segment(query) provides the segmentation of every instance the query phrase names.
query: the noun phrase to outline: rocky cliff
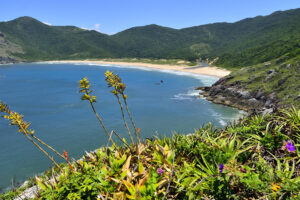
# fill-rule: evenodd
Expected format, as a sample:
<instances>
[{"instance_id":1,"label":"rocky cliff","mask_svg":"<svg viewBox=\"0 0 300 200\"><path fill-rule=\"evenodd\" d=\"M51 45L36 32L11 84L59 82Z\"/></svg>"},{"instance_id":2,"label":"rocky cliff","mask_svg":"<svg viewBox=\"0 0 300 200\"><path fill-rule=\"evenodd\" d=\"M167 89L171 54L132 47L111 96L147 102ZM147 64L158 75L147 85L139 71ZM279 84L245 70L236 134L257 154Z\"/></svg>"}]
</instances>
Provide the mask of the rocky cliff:
<instances>
[{"instance_id":1,"label":"rocky cliff","mask_svg":"<svg viewBox=\"0 0 300 200\"><path fill-rule=\"evenodd\" d=\"M220 79L210 87L199 87L203 94L207 99L216 103L236 107L251 113L269 113L275 111L276 109L288 106L300 107L300 55L292 58L285 55L280 58L269 62L263 63L253 66L245 67L239 70L234 71L229 75Z\"/></svg>"},{"instance_id":2,"label":"rocky cliff","mask_svg":"<svg viewBox=\"0 0 300 200\"><path fill-rule=\"evenodd\" d=\"M272 93L268 95L264 94L261 90L254 92L250 92L244 89L239 82L228 84L227 81L231 79L231 75L226 77L222 78L210 87L202 87L196 88L202 90L202 95L206 96L206 99L213 102L217 104L221 104L238 108L246 111L250 113L259 113L263 112L264 114L273 112L277 109L279 100L275 93Z\"/></svg>"}]
</instances>

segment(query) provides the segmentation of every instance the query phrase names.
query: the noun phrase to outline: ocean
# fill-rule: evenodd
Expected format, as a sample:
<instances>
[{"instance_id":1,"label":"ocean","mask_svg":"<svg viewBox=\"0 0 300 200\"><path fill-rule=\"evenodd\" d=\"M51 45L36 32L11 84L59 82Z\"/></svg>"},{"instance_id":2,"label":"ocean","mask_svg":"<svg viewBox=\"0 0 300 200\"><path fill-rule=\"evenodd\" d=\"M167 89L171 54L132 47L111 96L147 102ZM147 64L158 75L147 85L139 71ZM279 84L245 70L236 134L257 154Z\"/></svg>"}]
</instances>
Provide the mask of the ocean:
<instances>
[{"instance_id":1,"label":"ocean","mask_svg":"<svg viewBox=\"0 0 300 200\"><path fill-rule=\"evenodd\" d=\"M93 113L87 101L81 101L78 89L78 81L87 75L98 101L95 106L108 130L115 130L122 136L127 137L118 103L105 82L104 74L106 70L111 70L120 75L123 81L127 86L125 92L128 96L128 105L136 124L140 131L143 138L170 136L174 133L185 134L193 133L198 128L210 122L217 127L222 127L241 116L243 112L236 109L211 103L205 100L194 88L198 86L208 86L214 83L219 78L188 73L129 66L118 66L94 64L66 64L50 63L41 63L6 65L0 65L0 100L10 106L11 110L16 111L24 115L24 120L32 123L30 127L35 130L36 135L61 152L65 149L73 159L78 159L87 151L93 150L107 143L107 138ZM48 169L51 165L50 161L21 134L17 132L17 128L9 125L7 120L0 118L0 190L4 190L10 187L12 179L20 183L27 179Z\"/></svg>"}]
</instances>

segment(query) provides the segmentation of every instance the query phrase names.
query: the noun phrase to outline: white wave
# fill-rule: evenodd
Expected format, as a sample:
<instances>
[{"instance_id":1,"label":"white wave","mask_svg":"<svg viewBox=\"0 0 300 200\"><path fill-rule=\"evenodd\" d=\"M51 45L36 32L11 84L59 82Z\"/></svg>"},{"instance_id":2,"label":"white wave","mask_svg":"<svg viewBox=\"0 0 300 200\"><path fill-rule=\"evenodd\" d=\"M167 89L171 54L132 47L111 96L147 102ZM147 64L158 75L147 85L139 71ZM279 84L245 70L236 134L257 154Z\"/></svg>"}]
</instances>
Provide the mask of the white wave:
<instances>
[{"instance_id":1,"label":"white wave","mask_svg":"<svg viewBox=\"0 0 300 200\"><path fill-rule=\"evenodd\" d=\"M194 100L202 97L202 95L200 95L198 90L190 90L186 93L181 93L174 95L175 96L170 99L177 100Z\"/></svg>"},{"instance_id":2,"label":"white wave","mask_svg":"<svg viewBox=\"0 0 300 200\"><path fill-rule=\"evenodd\" d=\"M219 78L217 77L199 74L195 74L190 72L183 72L174 70L164 69L159 69L141 66L124 65L112 64L104 64L89 62L83 63L74 61L74 62L54 61L47 61L45 62L34 62L37 64L65 64L84 65L95 66L110 67L128 69L135 69L147 71L154 71L166 73L173 74L181 76L186 76L194 78L200 80L203 84L205 86L209 86L216 82Z\"/></svg>"},{"instance_id":3,"label":"white wave","mask_svg":"<svg viewBox=\"0 0 300 200\"><path fill-rule=\"evenodd\" d=\"M222 119L219 119L219 123L223 126L226 126L227 124L227 122Z\"/></svg>"},{"instance_id":4,"label":"white wave","mask_svg":"<svg viewBox=\"0 0 300 200\"><path fill-rule=\"evenodd\" d=\"M232 122L236 121L247 114L245 111L240 110L236 113L238 114L232 115L234 116L228 117L222 116L222 115L212 110L209 110L212 112L212 116L216 119L217 119L220 124L220 125L224 126L228 124L230 122Z\"/></svg>"}]
</instances>

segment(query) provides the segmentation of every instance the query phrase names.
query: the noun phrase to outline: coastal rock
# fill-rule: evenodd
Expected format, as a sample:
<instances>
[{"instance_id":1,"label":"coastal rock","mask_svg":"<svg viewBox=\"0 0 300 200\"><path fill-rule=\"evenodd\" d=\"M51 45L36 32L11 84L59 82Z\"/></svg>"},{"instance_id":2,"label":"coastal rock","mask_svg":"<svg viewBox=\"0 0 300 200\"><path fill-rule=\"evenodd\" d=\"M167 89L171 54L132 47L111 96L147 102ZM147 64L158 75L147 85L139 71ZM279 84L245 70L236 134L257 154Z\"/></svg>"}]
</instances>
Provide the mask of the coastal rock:
<instances>
[{"instance_id":1,"label":"coastal rock","mask_svg":"<svg viewBox=\"0 0 300 200\"><path fill-rule=\"evenodd\" d=\"M259 90L258 90L255 95L255 98L258 99L262 99L262 98L264 94L264 93Z\"/></svg>"},{"instance_id":2,"label":"coastal rock","mask_svg":"<svg viewBox=\"0 0 300 200\"><path fill-rule=\"evenodd\" d=\"M270 100L271 99L273 101L277 100L277 96L275 92L272 93L268 96Z\"/></svg>"},{"instance_id":3,"label":"coastal rock","mask_svg":"<svg viewBox=\"0 0 300 200\"><path fill-rule=\"evenodd\" d=\"M268 69L268 73L267 71L268 75L264 80L264 82L268 82L271 78L272 80L273 75L274 77L276 73L274 69L270 69L269 71Z\"/></svg>"},{"instance_id":4,"label":"coastal rock","mask_svg":"<svg viewBox=\"0 0 300 200\"><path fill-rule=\"evenodd\" d=\"M272 108L268 108L270 109L264 109L262 112L262 113L264 116L268 114L270 114L274 112L274 109Z\"/></svg>"},{"instance_id":5,"label":"coastal rock","mask_svg":"<svg viewBox=\"0 0 300 200\"><path fill-rule=\"evenodd\" d=\"M31 199L35 198L36 195L38 191L38 186L35 186L31 187L27 189L20 195L16 198L13 200L20 200Z\"/></svg>"},{"instance_id":6,"label":"coastal rock","mask_svg":"<svg viewBox=\"0 0 300 200\"><path fill-rule=\"evenodd\" d=\"M269 108L273 107L273 105L274 105L272 100L270 99L269 99L265 102L264 107Z\"/></svg>"},{"instance_id":7,"label":"coastal rock","mask_svg":"<svg viewBox=\"0 0 300 200\"><path fill-rule=\"evenodd\" d=\"M241 98L246 99L250 99L251 98L251 94L247 91L239 91L239 94Z\"/></svg>"},{"instance_id":8,"label":"coastal rock","mask_svg":"<svg viewBox=\"0 0 300 200\"><path fill-rule=\"evenodd\" d=\"M16 62L18 61L16 59L9 57L1 57L0 55L0 64L17 63Z\"/></svg>"},{"instance_id":9,"label":"coastal rock","mask_svg":"<svg viewBox=\"0 0 300 200\"><path fill-rule=\"evenodd\" d=\"M260 104L260 103L257 99L253 98L252 98L248 100L249 105L254 107L258 107Z\"/></svg>"}]
</instances>

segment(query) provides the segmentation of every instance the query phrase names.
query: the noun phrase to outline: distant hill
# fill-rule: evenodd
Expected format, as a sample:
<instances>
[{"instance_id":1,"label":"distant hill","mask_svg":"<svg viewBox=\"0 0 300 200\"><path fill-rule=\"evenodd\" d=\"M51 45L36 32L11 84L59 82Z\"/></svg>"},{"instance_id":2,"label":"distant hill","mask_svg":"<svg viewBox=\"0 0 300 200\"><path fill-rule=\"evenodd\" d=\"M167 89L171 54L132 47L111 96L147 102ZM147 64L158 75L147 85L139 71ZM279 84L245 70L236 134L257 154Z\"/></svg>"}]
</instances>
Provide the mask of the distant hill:
<instances>
[{"instance_id":1,"label":"distant hill","mask_svg":"<svg viewBox=\"0 0 300 200\"><path fill-rule=\"evenodd\" d=\"M62 59L110 58L122 58L126 57L149 58L174 58L190 60L195 60L200 58L212 60L218 58L215 64L221 66L230 68L256 64L277 58L292 51L299 54L300 34L300 9L292 9L294 10L279 11L267 16L260 16L252 18L248 18L234 23L217 23L204 25L181 29L175 29L154 25L150 25L131 28L111 36L94 31L85 30L72 26L49 26L35 19L28 17L21 17L11 21L0 23L0 31L4 36L0 36L5 39L2 43L6 42L6 46L0 51L0 56L10 55L22 60L28 61Z\"/></svg>"}]
</instances>

